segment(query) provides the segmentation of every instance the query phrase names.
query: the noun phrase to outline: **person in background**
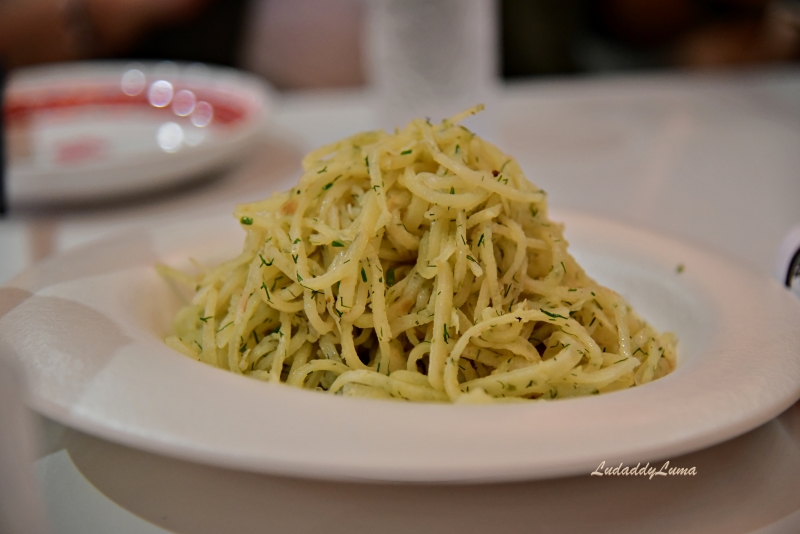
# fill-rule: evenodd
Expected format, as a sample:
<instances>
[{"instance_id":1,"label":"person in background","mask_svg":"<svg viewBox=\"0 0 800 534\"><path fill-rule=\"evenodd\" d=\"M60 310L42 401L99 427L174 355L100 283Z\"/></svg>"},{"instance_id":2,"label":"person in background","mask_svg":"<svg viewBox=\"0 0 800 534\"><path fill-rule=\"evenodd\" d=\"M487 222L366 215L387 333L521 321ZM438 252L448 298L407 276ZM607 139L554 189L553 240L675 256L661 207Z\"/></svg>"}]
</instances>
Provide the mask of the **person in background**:
<instances>
[{"instance_id":1,"label":"person in background","mask_svg":"<svg viewBox=\"0 0 800 534\"><path fill-rule=\"evenodd\" d=\"M362 41L368 0L255 0L251 4L240 50L240 65L265 77L278 88L346 87L363 85L366 81L362 61L363 56Z\"/></svg>"},{"instance_id":2,"label":"person in background","mask_svg":"<svg viewBox=\"0 0 800 534\"><path fill-rule=\"evenodd\" d=\"M627 45L656 48L663 47L667 64L695 68L763 63L796 59L800 49L800 4L784 1L754 0L630 0L605 0L600 3L599 19L612 35Z\"/></svg>"},{"instance_id":3,"label":"person in background","mask_svg":"<svg viewBox=\"0 0 800 534\"><path fill-rule=\"evenodd\" d=\"M709 68L797 60L800 56L800 2L784 0L501 0L503 76L509 78L576 73L593 73L656 68Z\"/></svg>"},{"instance_id":4,"label":"person in background","mask_svg":"<svg viewBox=\"0 0 800 534\"><path fill-rule=\"evenodd\" d=\"M0 0L0 62L8 68L36 63L93 58L141 59L165 59L203 62L245 68L263 76L280 88L359 86L365 81L362 65L362 36L368 0ZM502 76L509 78L574 73L594 73L646 68L699 67L795 60L800 56L800 3L789 0L497 0L500 26Z\"/></svg>"},{"instance_id":5,"label":"person in background","mask_svg":"<svg viewBox=\"0 0 800 534\"><path fill-rule=\"evenodd\" d=\"M196 61L247 69L266 77L279 88L352 86L364 84L361 62L360 38L363 21L363 0L0 0L0 63L7 69L34 64L97 58L120 59Z\"/></svg>"},{"instance_id":6,"label":"person in background","mask_svg":"<svg viewBox=\"0 0 800 534\"><path fill-rule=\"evenodd\" d=\"M0 0L0 60L8 69L25 65L111 56L115 54L126 53L139 42L146 32L192 18L207 4L207 0Z\"/></svg>"}]
</instances>

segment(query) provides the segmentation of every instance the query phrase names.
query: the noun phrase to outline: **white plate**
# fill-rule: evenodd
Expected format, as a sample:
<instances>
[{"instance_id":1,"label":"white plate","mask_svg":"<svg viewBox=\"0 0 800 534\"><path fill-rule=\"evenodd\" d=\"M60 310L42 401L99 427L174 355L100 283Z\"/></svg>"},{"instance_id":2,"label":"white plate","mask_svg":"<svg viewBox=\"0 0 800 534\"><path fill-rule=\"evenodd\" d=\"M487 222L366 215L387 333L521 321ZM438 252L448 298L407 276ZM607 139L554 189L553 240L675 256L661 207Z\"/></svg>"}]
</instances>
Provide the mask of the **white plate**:
<instances>
[{"instance_id":1,"label":"white plate","mask_svg":"<svg viewBox=\"0 0 800 534\"><path fill-rule=\"evenodd\" d=\"M9 82L5 107L10 162L7 188L10 205L86 201L163 188L231 163L263 130L271 101L267 86L255 77L230 69L213 68L198 64L153 63L141 64L107 62L66 64L25 69L16 72Z\"/></svg>"},{"instance_id":2,"label":"white plate","mask_svg":"<svg viewBox=\"0 0 800 534\"><path fill-rule=\"evenodd\" d=\"M738 435L774 417L800 397L800 301L779 284L720 257L660 236L600 219L566 213L567 234L575 254L592 276L618 290L657 328L675 331L679 337L679 366L673 374L646 386L600 396L521 405L463 406L405 403L336 397L256 381L195 362L169 350L161 341L180 302L152 267L158 259L177 266L188 265L187 257L218 260L236 253L244 235L232 219L199 221L138 231L63 254L29 269L0 291L0 351L18 359L27 370L32 386L31 406L57 421L118 442L181 458L240 469L317 478L440 482L530 479L591 472L603 460L606 465L652 461L686 453ZM681 275L675 271L679 263L686 267Z\"/></svg>"}]
</instances>

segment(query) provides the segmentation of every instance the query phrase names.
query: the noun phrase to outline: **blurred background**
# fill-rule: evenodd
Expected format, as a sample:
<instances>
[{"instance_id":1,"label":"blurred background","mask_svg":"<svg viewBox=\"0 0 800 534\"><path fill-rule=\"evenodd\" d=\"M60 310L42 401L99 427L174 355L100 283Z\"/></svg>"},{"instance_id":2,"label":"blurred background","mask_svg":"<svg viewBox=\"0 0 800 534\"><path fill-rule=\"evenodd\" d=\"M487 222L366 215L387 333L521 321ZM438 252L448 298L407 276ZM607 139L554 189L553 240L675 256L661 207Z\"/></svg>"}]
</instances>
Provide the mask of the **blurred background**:
<instances>
[{"instance_id":1,"label":"blurred background","mask_svg":"<svg viewBox=\"0 0 800 534\"><path fill-rule=\"evenodd\" d=\"M204 62L244 69L264 77L278 89L356 86L366 83L364 21L370 0L0 0L0 57L7 69L38 63L95 58L163 59ZM784 0L498 0L495 11L499 45L495 64L504 79L675 68L698 69L798 60L800 53L800 10L796 1ZM427 3L449 4L445 0Z\"/></svg>"},{"instance_id":2,"label":"blurred background","mask_svg":"<svg viewBox=\"0 0 800 534\"><path fill-rule=\"evenodd\" d=\"M399 124L413 116L442 117L483 101L489 110L467 124L518 158L528 177L547 190L553 206L611 218L714 249L788 285L800 275L800 0L0 0L0 135L0 213L6 193L10 210L0 221L0 285L37 262L99 238L143 224L157 225L192 217L229 213L234 203L253 200L294 184L303 152L360 130ZM145 521L176 532L263 531L266 516L288 533L313 516L261 495L291 494L294 482L212 469L111 444L38 417L36 446L23 403L22 373L0 361L0 532L45 532L40 520L43 505L55 533L165 532ZM800 411L796 405L781 417L738 439L701 452L681 465L702 465L705 486L620 486L606 495L608 517L630 520L630 503L639 498L653 532L731 532L719 520L749 533L792 512L792 524L768 532L799 532ZM564 529L565 511L574 509L574 488L596 487L577 477L563 482L559 499L497 499L492 524L529 528L531 516ZM381 524L380 509L356 501L336 509L342 533ZM463 506L420 516L470 527L475 528ZM386 499L406 511L435 502L426 492L399 498L388 491ZM593 519L593 532L623 532L620 524ZM212 494L231 496L222 508L205 505ZM308 490L303 497L319 504L328 493ZM26 466L37 457L35 484ZM331 484L332 503L345 493ZM701 494L703 499L677 499L676 495ZM53 207L58 197L75 204ZM258 495L256 504L239 497Z\"/></svg>"}]
</instances>

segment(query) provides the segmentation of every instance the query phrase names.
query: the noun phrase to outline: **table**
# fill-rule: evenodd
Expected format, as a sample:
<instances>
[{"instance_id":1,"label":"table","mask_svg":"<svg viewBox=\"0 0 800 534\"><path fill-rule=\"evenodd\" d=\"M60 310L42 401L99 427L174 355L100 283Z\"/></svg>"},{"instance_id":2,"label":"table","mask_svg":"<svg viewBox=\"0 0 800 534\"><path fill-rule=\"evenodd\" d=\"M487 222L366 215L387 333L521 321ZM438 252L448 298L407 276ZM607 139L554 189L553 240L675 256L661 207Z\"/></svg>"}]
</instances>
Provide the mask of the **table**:
<instances>
[{"instance_id":1,"label":"table","mask_svg":"<svg viewBox=\"0 0 800 534\"><path fill-rule=\"evenodd\" d=\"M671 460L671 465L697 468L694 477L577 477L522 483L467 486L352 484L303 480L231 471L163 457L107 442L39 418L42 446L35 466L53 532L285 532L422 531L455 532L507 529L558 532L640 532L646 523L648 532L800 532L800 403L758 429L725 443ZM487 137L517 157L530 178L549 192L551 205L611 217L714 249L761 272L777 276L776 253L784 236L800 223L800 68L788 67L698 75L678 73L520 83L504 87L490 105ZM21 211L0 223L0 283L35 260L139 223L229 212L233 203L263 196L270 190L288 187L299 172L299 157L304 151L376 123L372 95L361 91L291 93L281 97L262 147L239 168L185 190L82 211Z\"/></svg>"}]
</instances>

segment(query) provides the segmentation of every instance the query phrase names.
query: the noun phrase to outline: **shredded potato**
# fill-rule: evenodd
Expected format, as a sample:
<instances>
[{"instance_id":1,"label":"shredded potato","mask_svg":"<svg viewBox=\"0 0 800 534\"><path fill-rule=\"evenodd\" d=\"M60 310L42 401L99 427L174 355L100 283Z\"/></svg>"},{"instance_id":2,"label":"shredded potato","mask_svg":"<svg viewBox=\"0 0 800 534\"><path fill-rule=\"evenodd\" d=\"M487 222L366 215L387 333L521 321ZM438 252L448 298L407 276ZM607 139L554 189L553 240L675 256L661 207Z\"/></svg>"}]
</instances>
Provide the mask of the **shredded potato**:
<instances>
[{"instance_id":1,"label":"shredded potato","mask_svg":"<svg viewBox=\"0 0 800 534\"><path fill-rule=\"evenodd\" d=\"M561 225L548 220L546 194L528 182L516 161L458 124L461 119L483 109L479 106L436 125L418 119L393 135L381 131L362 133L315 150L303 158L304 171L296 188L261 201L237 206L234 214L247 232L242 254L196 277L197 289L192 302L178 312L168 346L205 363L262 380L350 396L467 403L558 398L603 393L646 383L670 373L676 365L675 336L658 332L637 316L620 296L590 279L568 252Z\"/></svg>"}]
</instances>

